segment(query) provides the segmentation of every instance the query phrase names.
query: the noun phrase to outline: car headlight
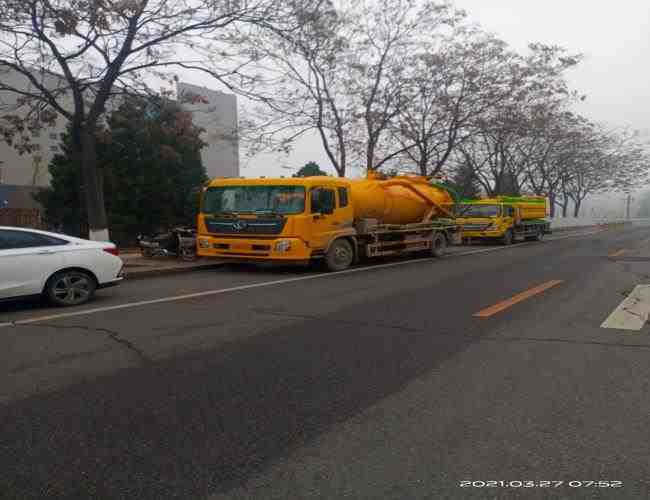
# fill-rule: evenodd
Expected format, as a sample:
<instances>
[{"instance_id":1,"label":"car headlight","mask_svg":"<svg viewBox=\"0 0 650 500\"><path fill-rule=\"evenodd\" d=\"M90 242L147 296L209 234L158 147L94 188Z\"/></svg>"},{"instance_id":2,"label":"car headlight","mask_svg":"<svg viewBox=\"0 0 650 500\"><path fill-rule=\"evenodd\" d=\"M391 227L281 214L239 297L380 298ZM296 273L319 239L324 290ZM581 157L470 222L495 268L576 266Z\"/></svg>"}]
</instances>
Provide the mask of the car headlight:
<instances>
[{"instance_id":1,"label":"car headlight","mask_svg":"<svg viewBox=\"0 0 650 500\"><path fill-rule=\"evenodd\" d=\"M291 242L288 240L281 240L276 242L274 246L274 250L278 252L285 252L291 249Z\"/></svg>"},{"instance_id":2,"label":"car headlight","mask_svg":"<svg viewBox=\"0 0 650 500\"><path fill-rule=\"evenodd\" d=\"M199 239L199 246L202 248L209 248L210 246L210 241L207 239Z\"/></svg>"}]
</instances>

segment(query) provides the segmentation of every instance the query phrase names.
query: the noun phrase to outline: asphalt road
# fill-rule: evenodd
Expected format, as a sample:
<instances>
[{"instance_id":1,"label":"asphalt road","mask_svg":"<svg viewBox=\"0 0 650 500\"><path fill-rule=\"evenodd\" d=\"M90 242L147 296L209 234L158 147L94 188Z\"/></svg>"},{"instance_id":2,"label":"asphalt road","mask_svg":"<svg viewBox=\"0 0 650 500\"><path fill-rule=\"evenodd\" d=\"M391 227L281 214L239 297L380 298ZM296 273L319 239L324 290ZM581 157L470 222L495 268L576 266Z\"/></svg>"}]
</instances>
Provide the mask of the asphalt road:
<instances>
[{"instance_id":1,"label":"asphalt road","mask_svg":"<svg viewBox=\"0 0 650 500\"><path fill-rule=\"evenodd\" d=\"M628 226L510 247L464 248L442 260L392 261L333 275L293 269L227 268L133 282L102 293L94 303L74 310L49 309L38 303L0 304L0 498L121 498L138 499L197 498L286 499L650 498L650 327L634 332L599 327L635 285L650 283L650 227ZM491 488L480 481L505 481ZM516 481L536 481L528 488Z\"/></svg>"}]
</instances>

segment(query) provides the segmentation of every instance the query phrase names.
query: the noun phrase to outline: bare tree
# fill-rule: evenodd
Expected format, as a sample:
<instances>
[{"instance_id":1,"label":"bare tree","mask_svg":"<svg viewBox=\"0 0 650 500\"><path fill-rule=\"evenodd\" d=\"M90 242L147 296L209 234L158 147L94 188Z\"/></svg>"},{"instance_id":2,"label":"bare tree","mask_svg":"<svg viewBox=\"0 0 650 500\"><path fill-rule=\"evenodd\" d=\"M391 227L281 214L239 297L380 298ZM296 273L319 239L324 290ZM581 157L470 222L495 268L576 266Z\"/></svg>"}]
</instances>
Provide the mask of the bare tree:
<instances>
[{"instance_id":1,"label":"bare tree","mask_svg":"<svg viewBox=\"0 0 650 500\"><path fill-rule=\"evenodd\" d=\"M420 50L427 33L435 33L439 30L450 29L465 18L465 13L454 9L449 3L432 1L420 2L413 0L380 0L364 6L359 27L350 56L351 75L349 85L351 95L357 98L355 117L361 122L354 128L355 134L351 142L360 146L355 152L368 170L377 169L408 151L413 145L394 140L390 133L403 109L407 107L414 93L408 89L413 84L410 69L413 59L412 55Z\"/></svg>"},{"instance_id":2,"label":"bare tree","mask_svg":"<svg viewBox=\"0 0 650 500\"><path fill-rule=\"evenodd\" d=\"M395 139L404 149L404 157L416 165L420 175L439 175L454 151L472 132L472 126L476 120L508 98L516 90L518 75L512 71L511 63L518 57L509 50L504 42L475 28L459 25L449 36L439 37L430 34L429 38L409 60L411 77L410 94L407 101L400 110L399 122L392 132Z\"/></svg>"},{"instance_id":3,"label":"bare tree","mask_svg":"<svg viewBox=\"0 0 650 500\"><path fill-rule=\"evenodd\" d=\"M417 49L426 33L454 23L462 16L446 3L410 0L365 0L334 9L333 5L326 1L317 9L301 13L301 29L283 34L267 32L265 37L258 38L255 50L269 63L264 70L277 74L277 78L268 80L269 88L258 91L253 99L264 104L256 134L261 140L281 136L280 148L289 147L295 138L310 130L316 130L328 157L339 175L344 176L351 163L367 169L377 169L401 154L406 148L390 138L389 130L409 97L406 91L409 84L409 58ZM273 146L273 140L263 146Z\"/></svg>"},{"instance_id":4,"label":"bare tree","mask_svg":"<svg viewBox=\"0 0 650 500\"><path fill-rule=\"evenodd\" d=\"M565 71L579 62L580 56L567 55L562 48L531 44L529 54L512 60L510 66L515 84L507 98L501 101L495 109L489 109L474 120L475 129L467 140L458 146L460 162L472 165L481 184L490 195L519 193L531 181L549 182L546 173L540 177L538 168L547 166L553 140L548 125L554 123L548 117L561 108L563 103L576 97L569 92L564 76ZM532 165L538 165L537 173L531 174ZM536 191L543 191L543 186L538 185Z\"/></svg>"},{"instance_id":5,"label":"bare tree","mask_svg":"<svg viewBox=\"0 0 650 500\"><path fill-rule=\"evenodd\" d=\"M605 127L590 123L584 130L584 141L575 161L569 170L566 186L566 196L572 200L574 205L573 217L579 216L582 203L588 195L604 190L624 192L628 192L647 180L650 169L650 157L647 146L637 132L628 129L616 130L607 130Z\"/></svg>"},{"instance_id":6,"label":"bare tree","mask_svg":"<svg viewBox=\"0 0 650 500\"><path fill-rule=\"evenodd\" d=\"M34 130L61 117L70 125L74 149L82 168L91 239L109 239L101 178L97 167L95 130L113 96L125 92L142 92L149 89L146 76L169 80L175 69L196 70L232 88L252 83L256 78L245 73L248 61L237 48L245 38L245 26L254 25L276 30L293 29L285 21L291 18L298 2L202 0L0 0L0 71L13 71L23 79L18 85L0 80L0 91L17 97L15 109L4 113L3 136L19 148L30 149L25 131Z\"/></svg>"},{"instance_id":7,"label":"bare tree","mask_svg":"<svg viewBox=\"0 0 650 500\"><path fill-rule=\"evenodd\" d=\"M295 140L307 132L315 130L330 161L339 176L345 176L349 159L348 135L352 125L350 95L346 82L349 42L356 25L354 13L344 10L336 10L329 0L321 0L294 12L297 29L290 31L274 31L259 29L249 40L252 52L266 76L253 92L247 94L252 102L260 104L253 109L254 119L248 121L245 137L253 153L266 150L287 153L291 148Z\"/></svg>"}]
</instances>

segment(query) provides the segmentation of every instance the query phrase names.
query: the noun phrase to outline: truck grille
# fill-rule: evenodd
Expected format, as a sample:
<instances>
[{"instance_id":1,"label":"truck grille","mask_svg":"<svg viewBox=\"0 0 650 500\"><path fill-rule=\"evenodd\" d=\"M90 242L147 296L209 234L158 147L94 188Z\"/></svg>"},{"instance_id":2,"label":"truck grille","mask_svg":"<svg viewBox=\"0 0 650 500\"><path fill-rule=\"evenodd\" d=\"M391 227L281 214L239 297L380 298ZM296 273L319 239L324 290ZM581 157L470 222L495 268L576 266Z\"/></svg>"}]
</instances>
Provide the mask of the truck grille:
<instances>
[{"instance_id":1,"label":"truck grille","mask_svg":"<svg viewBox=\"0 0 650 500\"><path fill-rule=\"evenodd\" d=\"M280 234L283 230L286 223L286 218L279 219L214 219L205 221L207 229L210 233L221 234L243 235L258 234Z\"/></svg>"},{"instance_id":2,"label":"truck grille","mask_svg":"<svg viewBox=\"0 0 650 500\"><path fill-rule=\"evenodd\" d=\"M479 224L463 224L462 226L462 230L467 231L484 231L488 229L490 225L489 223L481 223Z\"/></svg>"}]
</instances>

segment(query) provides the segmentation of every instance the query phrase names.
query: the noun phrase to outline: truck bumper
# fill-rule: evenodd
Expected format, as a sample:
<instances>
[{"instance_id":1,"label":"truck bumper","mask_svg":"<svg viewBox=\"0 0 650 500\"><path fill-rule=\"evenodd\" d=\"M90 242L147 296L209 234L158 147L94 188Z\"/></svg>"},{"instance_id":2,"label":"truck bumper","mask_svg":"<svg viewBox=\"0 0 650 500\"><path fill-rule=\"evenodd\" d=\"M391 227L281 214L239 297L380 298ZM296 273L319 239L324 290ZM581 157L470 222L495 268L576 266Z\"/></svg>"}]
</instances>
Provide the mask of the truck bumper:
<instances>
[{"instance_id":1,"label":"truck bumper","mask_svg":"<svg viewBox=\"0 0 650 500\"><path fill-rule=\"evenodd\" d=\"M295 262L306 261L311 258L311 250L300 238L283 238L265 239L231 238L200 235L197 239L198 255L202 257L214 257L222 259L231 259L235 261L278 261Z\"/></svg>"},{"instance_id":2,"label":"truck bumper","mask_svg":"<svg viewBox=\"0 0 650 500\"><path fill-rule=\"evenodd\" d=\"M499 231L462 231L462 236L463 240L467 239L492 238L500 238L503 236L503 232Z\"/></svg>"}]
</instances>

